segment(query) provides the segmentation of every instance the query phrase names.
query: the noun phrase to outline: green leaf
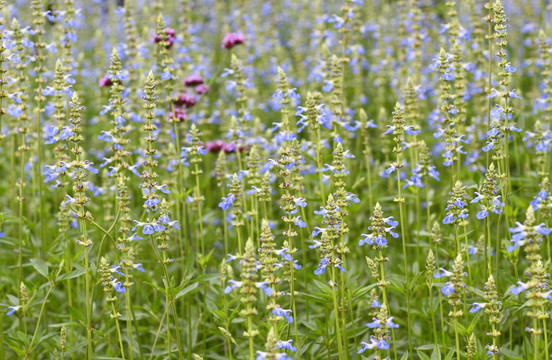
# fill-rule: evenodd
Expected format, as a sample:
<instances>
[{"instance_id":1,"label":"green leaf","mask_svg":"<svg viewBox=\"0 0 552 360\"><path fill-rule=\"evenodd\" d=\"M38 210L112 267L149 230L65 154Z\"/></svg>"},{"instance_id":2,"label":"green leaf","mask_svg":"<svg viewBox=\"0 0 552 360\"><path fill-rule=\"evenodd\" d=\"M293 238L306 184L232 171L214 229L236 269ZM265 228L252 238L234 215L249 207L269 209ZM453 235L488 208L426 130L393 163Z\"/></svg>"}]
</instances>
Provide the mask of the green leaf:
<instances>
[{"instance_id":1,"label":"green leaf","mask_svg":"<svg viewBox=\"0 0 552 360\"><path fill-rule=\"evenodd\" d=\"M440 360L441 358L441 354L439 348L436 346L434 346L434 351L433 351L431 356L431 360Z\"/></svg>"},{"instance_id":2,"label":"green leaf","mask_svg":"<svg viewBox=\"0 0 552 360\"><path fill-rule=\"evenodd\" d=\"M455 353L455 349L453 349L455 348L451 349L447 355L446 354L445 360L452 360L453 357Z\"/></svg>"},{"instance_id":3,"label":"green leaf","mask_svg":"<svg viewBox=\"0 0 552 360\"><path fill-rule=\"evenodd\" d=\"M58 281L65 280L76 278L86 273L84 268L80 268L82 269L77 269L72 271L68 273L66 273L59 277Z\"/></svg>"},{"instance_id":4,"label":"green leaf","mask_svg":"<svg viewBox=\"0 0 552 360\"><path fill-rule=\"evenodd\" d=\"M190 285L178 292L174 298L175 299L177 299L185 295L193 290L198 287L199 283L197 282Z\"/></svg>"},{"instance_id":5,"label":"green leaf","mask_svg":"<svg viewBox=\"0 0 552 360\"><path fill-rule=\"evenodd\" d=\"M417 353L420 359L423 360L431 360L431 358L426 354L419 350L418 349Z\"/></svg>"},{"instance_id":6,"label":"green leaf","mask_svg":"<svg viewBox=\"0 0 552 360\"><path fill-rule=\"evenodd\" d=\"M500 347L500 353L506 357L507 358L519 360L523 359L523 357L514 352L510 350L506 347L502 347L501 349Z\"/></svg>"},{"instance_id":7,"label":"green leaf","mask_svg":"<svg viewBox=\"0 0 552 360\"><path fill-rule=\"evenodd\" d=\"M38 273L45 277L47 279L49 279L48 264L41 259L39 258L34 258L30 260L32 266L36 269Z\"/></svg>"}]
</instances>

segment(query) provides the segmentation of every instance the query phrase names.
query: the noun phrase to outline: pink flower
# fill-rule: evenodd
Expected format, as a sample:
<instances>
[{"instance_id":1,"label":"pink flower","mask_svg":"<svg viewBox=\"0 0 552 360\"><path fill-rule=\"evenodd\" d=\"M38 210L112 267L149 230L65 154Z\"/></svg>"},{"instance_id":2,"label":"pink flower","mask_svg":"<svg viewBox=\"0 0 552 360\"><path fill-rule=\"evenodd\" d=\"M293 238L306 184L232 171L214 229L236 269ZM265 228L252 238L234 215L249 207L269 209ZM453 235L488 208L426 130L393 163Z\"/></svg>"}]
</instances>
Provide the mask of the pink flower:
<instances>
[{"instance_id":1,"label":"pink flower","mask_svg":"<svg viewBox=\"0 0 552 360\"><path fill-rule=\"evenodd\" d=\"M216 140L212 141L209 141L205 143L205 147L208 152L217 153L221 151L224 147L226 144L224 140Z\"/></svg>"},{"instance_id":2,"label":"pink flower","mask_svg":"<svg viewBox=\"0 0 552 360\"><path fill-rule=\"evenodd\" d=\"M102 77L99 81L99 86L102 87L108 87L112 85L113 85L113 83L112 79L106 76L104 77Z\"/></svg>"},{"instance_id":3,"label":"pink flower","mask_svg":"<svg viewBox=\"0 0 552 360\"><path fill-rule=\"evenodd\" d=\"M197 75L191 75L191 76L184 78L183 82L185 86L189 87L193 87L204 84L205 81L204 80L201 76Z\"/></svg>"},{"instance_id":4,"label":"pink flower","mask_svg":"<svg viewBox=\"0 0 552 360\"><path fill-rule=\"evenodd\" d=\"M196 93L201 95L202 94L206 93L209 89L209 86L206 84L201 84L194 88Z\"/></svg>"},{"instance_id":5,"label":"pink flower","mask_svg":"<svg viewBox=\"0 0 552 360\"><path fill-rule=\"evenodd\" d=\"M243 35L244 34L234 33L229 33L227 34L226 34L222 42L222 47L227 48L225 49L230 49L237 45L245 43L245 39Z\"/></svg>"},{"instance_id":6,"label":"pink flower","mask_svg":"<svg viewBox=\"0 0 552 360\"><path fill-rule=\"evenodd\" d=\"M173 45L176 38L176 33L174 29L168 27L166 28L165 29L165 34L166 38L165 40L167 44L166 47L169 49L171 49ZM156 43L161 43L164 37L159 34L155 33L153 38L153 42Z\"/></svg>"},{"instance_id":7,"label":"pink flower","mask_svg":"<svg viewBox=\"0 0 552 360\"><path fill-rule=\"evenodd\" d=\"M173 118L175 118L179 121L177 122L182 122L186 121L187 117L187 112L186 114L185 108L176 107L175 109L174 107L174 114L173 111L169 111L169 120L173 120Z\"/></svg>"},{"instance_id":8,"label":"pink flower","mask_svg":"<svg viewBox=\"0 0 552 360\"><path fill-rule=\"evenodd\" d=\"M205 148L207 152L216 153L223 151L226 153L233 153L237 150L241 152L243 152L247 150L246 146L241 145L238 147L233 143L228 143L223 140L215 140L213 141L209 141L205 143Z\"/></svg>"},{"instance_id":9,"label":"pink flower","mask_svg":"<svg viewBox=\"0 0 552 360\"><path fill-rule=\"evenodd\" d=\"M174 102L175 105L186 108L190 108L194 106L197 102L197 100L193 95L189 94L181 94Z\"/></svg>"}]
</instances>

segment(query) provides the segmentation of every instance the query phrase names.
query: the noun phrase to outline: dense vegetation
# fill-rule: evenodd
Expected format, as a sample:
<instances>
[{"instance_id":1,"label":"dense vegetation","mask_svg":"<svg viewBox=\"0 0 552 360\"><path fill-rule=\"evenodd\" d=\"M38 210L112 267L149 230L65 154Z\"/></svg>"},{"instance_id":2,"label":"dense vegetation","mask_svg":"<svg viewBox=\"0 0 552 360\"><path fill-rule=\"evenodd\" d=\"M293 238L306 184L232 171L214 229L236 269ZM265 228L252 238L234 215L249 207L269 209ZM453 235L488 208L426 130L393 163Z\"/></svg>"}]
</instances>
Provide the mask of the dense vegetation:
<instances>
[{"instance_id":1,"label":"dense vegetation","mask_svg":"<svg viewBox=\"0 0 552 360\"><path fill-rule=\"evenodd\" d=\"M320 0L287 1L147 0L11 0L0 2L0 262L0 304L7 315L0 316L0 359L244 359L248 360L329 359L548 359L552 336L550 272L551 249L552 47L551 7L546 1Z\"/></svg>"}]
</instances>

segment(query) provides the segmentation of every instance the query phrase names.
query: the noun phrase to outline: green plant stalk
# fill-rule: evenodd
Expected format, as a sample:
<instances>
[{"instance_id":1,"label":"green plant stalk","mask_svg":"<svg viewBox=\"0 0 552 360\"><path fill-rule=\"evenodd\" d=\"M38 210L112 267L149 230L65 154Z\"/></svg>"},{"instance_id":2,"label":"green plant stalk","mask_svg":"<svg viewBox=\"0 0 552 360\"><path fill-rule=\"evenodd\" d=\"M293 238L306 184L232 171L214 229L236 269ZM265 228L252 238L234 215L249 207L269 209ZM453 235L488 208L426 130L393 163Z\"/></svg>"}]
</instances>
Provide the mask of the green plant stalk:
<instances>
[{"instance_id":1,"label":"green plant stalk","mask_svg":"<svg viewBox=\"0 0 552 360\"><path fill-rule=\"evenodd\" d=\"M128 341L129 359L133 360L134 344L133 330L132 327L133 326L132 321L132 306L130 294L130 290L128 288L125 292L126 314L126 318L127 326L126 324ZM126 274L126 282L130 283L130 278L128 274Z\"/></svg>"},{"instance_id":2,"label":"green plant stalk","mask_svg":"<svg viewBox=\"0 0 552 360\"><path fill-rule=\"evenodd\" d=\"M429 303L431 311L431 319L432 327L434 335L435 347L436 345L437 353L440 355L440 348L438 335L437 331L435 318L433 309L433 305L432 284L428 284L429 299ZM439 356L438 360L440 360L440 356Z\"/></svg>"},{"instance_id":3,"label":"green plant stalk","mask_svg":"<svg viewBox=\"0 0 552 360\"><path fill-rule=\"evenodd\" d=\"M445 329L444 320L443 303L442 298L441 291L437 291L439 298L440 321L441 325L442 343L445 347L446 346L446 342ZM435 244L434 251L435 255L436 263L438 267L440 266L438 250L436 245Z\"/></svg>"},{"instance_id":4,"label":"green plant stalk","mask_svg":"<svg viewBox=\"0 0 552 360\"><path fill-rule=\"evenodd\" d=\"M486 234L485 232L486 238L485 253L486 257L486 261L487 265L485 275L487 279L490 274L492 274L491 245L491 234L490 221L489 217L486 217L485 220Z\"/></svg>"},{"instance_id":5,"label":"green plant stalk","mask_svg":"<svg viewBox=\"0 0 552 360\"><path fill-rule=\"evenodd\" d=\"M168 322L167 327L167 335L169 350L169 359L170 357L170 351L171 345L170 338L169 327L170 310L172 309L174 316L175 329L178 347L179 359L183 359L183 347L181 341L179 323L175 305L173 300L169 293L170 287L170 280L167 268L165 261L167 257L165 252L163 249L163 258L157 248L152 234L150 234L150 238L151 244L159 262L161 264L165 278L165 287L166 297L167 305L166 303L167 319Z\"/></svg>"},{"instance_id":6,"label":"green plant stalk","mask_svg":"<svg viewBox=\"0 0 552 360\"><path fill-rule=\"evenodd\" d=\"M293 321L296 343L299 349L299 335L297 325L296 301L295 296L295 291L294 266L293 268L294 262L290 260L290 297L293 314L295 321ZM288 241L290 250L294 249L293 244L293 237L289 236ZM291 234L292 228L291 223L288 223L288 234ZM297 355L299 360L301 359L300 350ZM339 332L338 335L339 338Z\"/></svg>"},{"instance_id":7,"label":"green plant stalk","mask_svg":"<svg viewBox=\"0 0 552 360\"><path fill-rule=\"evenodd\" d=\"M464 225L464 237L467 254L466 253L467 259L468 273L468 277L470 281L471 284L472 282L472 275L470 262L469 245L467 233L467 225Z\"/></svg>"},{"instance_id":8,"label":"green plant stalk","mask_svg":"<svg viewBox=\"0 0 552 360\"><path fill-rule=\"evenodd\" d=\"M248 335L249 351L249 356L250 360L255 360L254 343L252 334L253 330L252 323L252 315L248 315L247 319L248 325L248 329L249 337ZM250 305L248 305L248 314L250 311Z\"/></svg>"},{"instance_id":9,"label":"green plant stalk","mask_svg":"<svg viewBox=\"0 0 552 360\"><path fill-rule=\"evenodd\" d=\"M404 201L401 194L400 166L400 155L401 154L397 153L397 184L398 194L399 210L401 230L402 243L403 257L403 261L406 283L407 311L408 337L409 349L409 353L413 354L412 340L411 331L411 322L410 299L410 288L408 268L408 264L406 247L406 239L405 232L406 220L404 214Z\"/></svg>"},{"instance_id":10,"label":"green plant stalk","mask_svg":"<svg viewBox=\"0 0 552 360\"><path fill-rule=\"evenodd\" d=\"M545 359L550 359L549 354L548 334L547 331L547 318L543 319L543 330L545 349ZM541 311L544 313L546 313L544 306L541 306Z\"/></svg>"},{"instance_id":11,"label":"green plant stalk","mask_svg":"<svg viewBox=\"0 0 552 360\"><path fill-rule=\"evenodd\" d=\"M17 284L21 284L22 280L22 262L23 240L23 214L24 208L23 203L24 201L23 196L24 196L23 192L24 178L25 174L24 169L24 150L21 150L20 169L19 199L19 204L18 235L18 267ZM24 146L24 133L22 136L22 146ZM0 86L0 92L2 91ZM1 110L1 103L0 108Z\"/></svg>"},{"instance_id":12,"label":"green plant stalk","mask_svg":"<svg viewBox=\"0 0 552 360\"><path fill-rule=\"evenodd\" d=\"M459 335L457 327L457 325L458 321L456 317L454 320L454 330L455 336L456 350L457 360L461 360L460 346Z\"/></svg>"},{"instance_id":13,"label":"green plant stalk","mask_svg":"<svg viewBox=\"0 0 552 360\"><path fill-rule=\"evenodd\" d=\"M92 300L90 294L90 278L89 257L89 253L88 246L85 245L84 254L85 252L85 293L86 311L87 343L87 359L92 360L93 351L92 336L92 323L91 319L92 309ZM86 244L87 238L86 223L84 220L80 220L80 226L83 230L82 229L83 239L83 243Z\"/></svg>"},{"instance_id":14,"label":"green plant stalk","mask_svg":"<svg viewBox=\"0 0 552 360\"><path fill-rule=\"evenodd\" d=\"M533 318L533 329L536 331L533 333L534 347L534 351L533 356L534 360L538 360L539 358L539 348L540 346L539 341L539 337L537 333L536 332L538 328L538 322L537 318Z\"/></svg>"},{"instance_id":15,"label":"green plant stalk","mask_svg":"<svg viewBox=\"0 0 552 360\"><path fill-rule=\"evenodd\" d=\"M385 286L381 286L382 295L384 300L384 304L387 306L390 317L391 315L391 309L390 309L386 291ZM381 280L382 284L385 283L385 273L383 261L380 261L380 272ZM394 359L397 359L396 343L394 330L392 327L391 332L392 332L393 346ZM379 251L379 255L380 259L383 259L383 255L381 249Z\"/></svg>"},{"instance_id":16,"label":"green plant stalk","mask_svg":"<svg viewBox=\"0 0 552 360\"><path fill-rule=\"evenodd\" d=\"M367 184L368 190L369 208L373 210L373 204L372 185L371 166L369 158L369 154L365 155L366 170Z\"/></svg>"},{"instance_id":17,"label":"green plant stalk","mask_svg":"<svg viewBox=\"0 0 552 360\"><path fill-rule=\"evenodd\" d=\"M41 173L43 161L43 156L41 143L42 139L42 130L41 117L42 111L41 107L42 87L43 78L42 77L41 68L38 75L37 83L36 110L37 108L36 118L36 133L37 139L36 143L37 159L36 172L39 188L39 213L40 225L41 247L42 257L45 258L46 239L45 236L45 214L46 214L44 206L45 203L44 198L44 188ZM37 46L37 51L36 58L39 60L38 67L42 68L43 65L41 60L42 56L41 48ZM37 33L37 42L42 45L42 35L40 29Z\"/></svg>"},{"instance_id":18,"label":"green plant stalk","mask_svg":"<svg viewBox=\"0 0 552 360\"><path fill-rule=\"evenodd\" d=\"M335 314L336 335L338 347L338 354L340 360L344 359L342 339L340 335L341 333L340 327L339 312L339 308L337 300L337 296L335 288L335 268L336 267L332 266L332 271L331 275L332 283L332 295Z\"/></svg>"},{"instance_id":19,"label":"green plant stalk","mask_svg":"<svg viewBox=\"0 0 552 360\"><path fill-rule=\"evenodd\" d=\"M198 217L199 227L200 237L201 251L201 255L204 256L205 254L205 248L204 237L203 224L202 207L199 201L197 205L198 209ZM201 192L199 176L199 168L197 163L195 163L195 170L196 190L197 194L196 195L199 199ZM205 266L203 266L203 271L205 274Z\"/></svg>"},{"instance_id":20,"label":"green plant stalk","mask_svg":"<svg viewBox=\"0 0 552 360\"><path fill-rule=\"evenodd\" d=\"M317 171L319 175L320 189L320 193L322 201L322 204L325 205L326 198L325 191L325 187L323 183L323 176L321 171L322 167L321 151L320 142L321 135L320 134L320 128L318 128L315 135L316 150L317 162Z\"/></svg>"},{"instance_id":21,"label":"green plant stalk","mask_svg":"<svg viewBox=\"0 0 552 360\"><path fill-rule=\"evenodd\" d=\"M50 280L50 286L43 301L42 302L40 310L38 319L37 319L33 335L27 349L24 360L29 359L29 356L33 355L32 351L33 345L36 339L42 318L44 314L46 306L47 301L49 297L55 286L55 281L61 272L62 266L60 266L54 278L54 280Z\"/></svg>"},{"instance_id":22,"label":"green plant stalk","mask_svg":"<svg viewBox=\"0 0 552 360\"><path fill-rule=\"evenodd\" d=\"M115 320L118 337L121 355L123 360L125 360L125 354L124 350L123 341L120 328L120 325L117 317L116 316L114 320ZM117 312L115 308L115 306L113 302L111 302L111 305L113 313L114 314L118 313Z\"/></svg>"},{"instance_id":23,"label":"green plant stalk","mask_svg":"<svg viewBox=\"0 0 552 360\"><path fill-rule=\"evenodd\" d=\"M492 23L493 5L493 0L489 0L488 27L488 32L487 36L488 40L488 68L487 91L487 131L489 131L491 124L491 98L489 97L492 86L492 68L493 60L492 62L493 50L493 46L492 42L493 38L493 27ZM487 151L486 161L487 159L487 168L489 164L489 154Z\"/></svg>"},{"instance_id":24,"label":"green plant stalk","mask_svg":"<svg viewBox=\"0 0 552 360\"><path fill-rule=\"evenodd\" d=\"M183 183L183 173L182 164L179 158L181 149L180 138L180 130L177 122L175 121L173 125L175 136L176 156L178 160L177 189L178 187L177 193L179 198L176 202L177 217L182 225L182 230L178 232L183 236L184 240L185 249L182 249L182 241L178 241L180 256L183 260L181 265L183 269L185 268L184 259L184 251L189 252L189 245L188 238L186 201L185 202L184 195L185 191ZM171 109L173 113L173 119L176 119L174 104L172 104Z\"/></svg>"}]
</instances>

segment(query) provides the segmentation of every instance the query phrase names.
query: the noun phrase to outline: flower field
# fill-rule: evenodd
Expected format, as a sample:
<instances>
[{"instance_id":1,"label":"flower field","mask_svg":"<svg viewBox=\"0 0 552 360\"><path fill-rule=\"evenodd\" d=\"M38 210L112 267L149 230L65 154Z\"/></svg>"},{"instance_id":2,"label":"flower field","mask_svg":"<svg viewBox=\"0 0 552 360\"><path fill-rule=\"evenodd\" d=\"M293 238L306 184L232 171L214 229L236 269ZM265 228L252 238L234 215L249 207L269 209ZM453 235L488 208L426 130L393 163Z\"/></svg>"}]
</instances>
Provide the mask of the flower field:
<instances>
[{"instance_id":1,"label":"flower field","mask_svg":"<svg viewBox=\"0 0 552 360\"><path fill-rule=\"evenodd\" d=\"M545 0L282 0L0 0L0 310L0 359L363 360L550 359L552 335L551 227L552 223L552 5Z\"/></svg>"}]
</instances>

